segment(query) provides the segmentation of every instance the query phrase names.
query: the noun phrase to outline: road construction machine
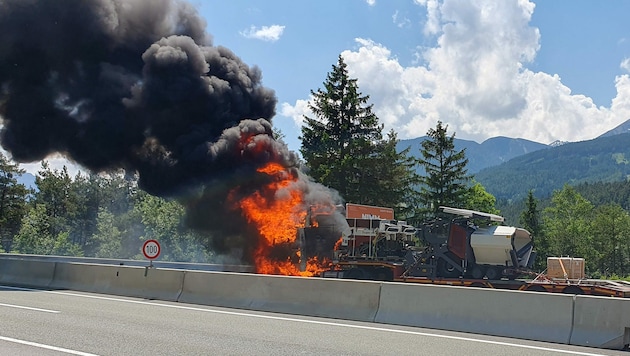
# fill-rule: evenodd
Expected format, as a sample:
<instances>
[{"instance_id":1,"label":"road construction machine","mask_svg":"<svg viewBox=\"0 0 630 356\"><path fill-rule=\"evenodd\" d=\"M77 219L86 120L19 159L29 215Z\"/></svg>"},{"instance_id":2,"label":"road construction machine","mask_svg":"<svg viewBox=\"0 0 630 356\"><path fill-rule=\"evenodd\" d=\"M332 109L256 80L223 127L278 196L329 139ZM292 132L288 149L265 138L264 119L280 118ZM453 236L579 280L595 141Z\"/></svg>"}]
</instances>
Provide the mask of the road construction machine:
<instances>
[{"instance_id":1,"label":"road construction machine","mask_svg":"<svg viewBox=\"0 0 630 356\"><path fill-rule=\"evenodd\" d=\"M319 215L316 222L300 231L303 256L317 256L321 260L332 257L332 267L322 272L319 276L325 278L356 279L516 290L542 292L595 295L630 298L630 282L587 279L584 274L584 259L548 257L550 273L536 272L532 270L536 255L531 234L525 229L503 225L505 219L498 215L477 211L443 206L439 208L440 216L416 227L406 222L393 219L393 215L384 208L363 206L358 209L346 205L346 214L328 215Z\"/></svg>"},{"instance_id":2,"label":"road construction machine","mask_svg":"<svg viewBox=\"0 0 630 356\"><path fill-rule=\"evenodd\" d=\"M334 252L334 265L348 278L393 280L407 277L497 279L507 278L512 279L530 271L535 257L531 234L524 229L494 224L503 222L503 217L497 215L464 209L441 207L439 209L443 216L427 222L416 228L403 221L378 219L346 218L351 234L343 235Z\"/></svg>"}]
</instances>

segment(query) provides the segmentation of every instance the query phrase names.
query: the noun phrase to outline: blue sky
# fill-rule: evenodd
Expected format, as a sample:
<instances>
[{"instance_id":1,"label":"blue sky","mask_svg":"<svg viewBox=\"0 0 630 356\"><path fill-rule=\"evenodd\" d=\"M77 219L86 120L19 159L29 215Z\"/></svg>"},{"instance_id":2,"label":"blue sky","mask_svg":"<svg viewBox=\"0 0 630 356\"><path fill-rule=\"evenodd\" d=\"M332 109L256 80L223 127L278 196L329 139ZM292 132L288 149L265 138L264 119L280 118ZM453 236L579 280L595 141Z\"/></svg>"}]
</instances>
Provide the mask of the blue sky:
<instances>
[{"instance_id":1,"label":"blue sky","mask_svg":"<svg viewBox=\"0 0 630 356\"><path fill-rule=\"evenodd\" d=\"M309 115L307 104L311 90L318 90L341 53L348 65L350 76L357 79L361 93L370 95L374 110L387 130L394 129L400 139L421 137L441 119L458 138L481 142L489 137L502 136L524 138L543 143L592 139L630 119L630 24L627 20L630 2L618 0L597 1L575 0L534 1L520 0L485 1L389 0L298 1L292 0L256 1L252 0L191 0L207 23L207 32L213 37L213 45L228 47L247 64L259 67L263 74L263 85L275 90L278 100L274 125L284 133L290 149L298 151L302 115ZM30 171L37 171L39 162L25 167Z\"/></svg>"},{"instance_id":2,"label":"blue sky","mask_svg":"<svg viewBox=\"0 0 630 356\"><path fill-rule=\"evenodd\" d=\"M448 1L387 1L383 0L307 1L278 0L265 2L249 0L195 2L216 44L230 48L248 64L260 67L263 73L263 84L277 91L278 106L274 124L282 130L291 149L299 150L300 116L304 114L310 91L320 88L340 53L348 63L351 76L358 79L360 91L372 97L375 110L387 128L393 128L402 139L421 136L439 120L445 121L458 138L480 141L499 135L525 138L545 143L591 139L630 118L630 85L627 78L629 64L623 61L630 57L630 25L627 21L630 3L625 1Z\"/></svg>"}]
</instances>

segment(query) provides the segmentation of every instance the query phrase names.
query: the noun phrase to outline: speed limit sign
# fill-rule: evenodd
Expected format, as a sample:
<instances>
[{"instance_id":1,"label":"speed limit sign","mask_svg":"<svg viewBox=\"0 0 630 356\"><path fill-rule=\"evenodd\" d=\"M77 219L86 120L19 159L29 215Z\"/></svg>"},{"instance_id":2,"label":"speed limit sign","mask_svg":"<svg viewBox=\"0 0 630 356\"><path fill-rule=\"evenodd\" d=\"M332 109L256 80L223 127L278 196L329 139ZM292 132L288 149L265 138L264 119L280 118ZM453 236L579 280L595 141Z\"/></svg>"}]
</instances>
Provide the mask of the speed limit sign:
<instances>
[{"instance_id":1,"label":"speed limit sign","mask_svg":"<svg viewBox=\"0 0 630 356\"><path fill-rule=\"evenodd\" d=\"M142 249L142 251L145 257L150 260L156 259L159 256L161 249L159 242L155 240L151 239L144 242Z\"/></svg>"}]
</instances>

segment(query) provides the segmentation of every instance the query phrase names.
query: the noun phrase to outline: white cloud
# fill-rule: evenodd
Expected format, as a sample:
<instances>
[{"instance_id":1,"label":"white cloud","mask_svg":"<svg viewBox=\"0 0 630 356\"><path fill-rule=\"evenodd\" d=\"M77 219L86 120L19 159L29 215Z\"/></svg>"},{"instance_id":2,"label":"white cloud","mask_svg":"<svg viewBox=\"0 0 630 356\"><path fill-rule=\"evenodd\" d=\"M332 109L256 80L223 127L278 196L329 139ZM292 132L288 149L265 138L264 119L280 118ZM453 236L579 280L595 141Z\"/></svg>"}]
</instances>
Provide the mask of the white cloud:
<instances>
[{"instance_id":1,"label":"white cloud","mask_svg":"<svg viewBox=\"0 0 630 356\"><path fill-rule=\"evenodd\" d=\"M293 119L294 123L299 127L301 127L304 121L304 116L314 117L312 113L308 107L308 102L312 99L312 95L308 100L297 100L294 106L284 102L281 106L280 115L288 117Z\"/></svg>"},{"instance_id":2,"label":"white cloud","mask_svg":"<svg viewBox=\"0 0 630 356\"><path fill-rule=\"evenodd\" d=\"M426 35L433 35L438 33L440 25L440 14L438 10L439 3L438 0L415 0L416 3L427 8L427 20L425 24L424 33Z\"/></svg>"},{"instance_id":3,"label":"white cloud","mask_svg":"<svg viewBox=\"0 0 630 356\"><path fill-rule=\"evenodd\" d=\"M400 28L406 27L410 26L411 22L410 19L405 16L400 14L398 10L396 10L392 16L392 20L395 25Z\"/></svg>"},{"instance_id":4,"label":"white cloud","mask_svg":"<svg viewBox=\"0 0 630 356\"><path fill-rule=\"evenodd\" d=\"M503 136L528 139L548 144L556 140L576 141L594 138L630 118L630 75L621 75L616 78L617 95L609 108L596 106L590 98L583 95L574 95L558 76L527 69L527 64L533 61L540 46L540 34L538 29L529 25L535 5L526 0L498 1L455 1L415 0L425 8L428 16L424 31L435 36L436 46L421 51L422 65L404 67L385 45L366 39L356 39L357 48L342 53L351 77L357 78L360 91L364 94L369 94L375 111L388 130L392 128L398 132L400 138L412 138L422 136L441 119L458 138L482 141L490 137ZM298 101L295 105L283 104L283 112L290 112L304 105ZM630 60L624 60L620 66L627 70L630 66Z\"/></svg>"},{"instance_id":5,"label":"white cloud","mask_svg":"<svg viewBox=\"0 0 630 356\"><path fill-rule=\"evenodd\" d=\"M624 71L630 72L630 58L625 58L620 64L620 68L626 70Z\"/></svg>"},{"instance_id":6,"label":"white cloud","mask_svg":"<svg viewBox=\"0 0 630 356\"><path fill-rule=\"evenodd\" d=\"M366 3L370 6L374 6L376 4L376 0L366 0Z\"/></svg>"},{"instance_id":7,"label":"white cloud","mask_svg":"<svg viewBox=\"0 0 630 356\"><path fill-rule=\"evenodd\" d=\"M240 32L241 35L247 38L257 39L270 42L274 42L280 39L286 26L276 25L272 25L270 26L264 26L260 27L252 26L248 29Z\"/></svg>"}]
</instances>

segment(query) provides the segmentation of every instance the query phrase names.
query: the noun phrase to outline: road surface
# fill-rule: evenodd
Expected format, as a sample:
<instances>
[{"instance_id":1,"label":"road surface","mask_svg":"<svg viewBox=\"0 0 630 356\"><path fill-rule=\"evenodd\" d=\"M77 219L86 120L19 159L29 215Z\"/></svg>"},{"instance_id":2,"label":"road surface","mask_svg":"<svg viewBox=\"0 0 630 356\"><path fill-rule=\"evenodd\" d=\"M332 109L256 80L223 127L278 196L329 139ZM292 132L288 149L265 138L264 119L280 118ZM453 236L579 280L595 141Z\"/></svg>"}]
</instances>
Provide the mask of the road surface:
<instances>
[{"instance_id":1,"label":"road surface","mask_svg":"<svg viewBox=\"0 0 630 356\"><path fill-rule=\"evenodd\" d=\"M251 355L505 355L526 355L530 356L555 355L612 355L629 356L628 352L579 347L557 344L409 327L223 308L71 291L53 291L0 286L0 355Z\"/></svg>"}]
</instances>

